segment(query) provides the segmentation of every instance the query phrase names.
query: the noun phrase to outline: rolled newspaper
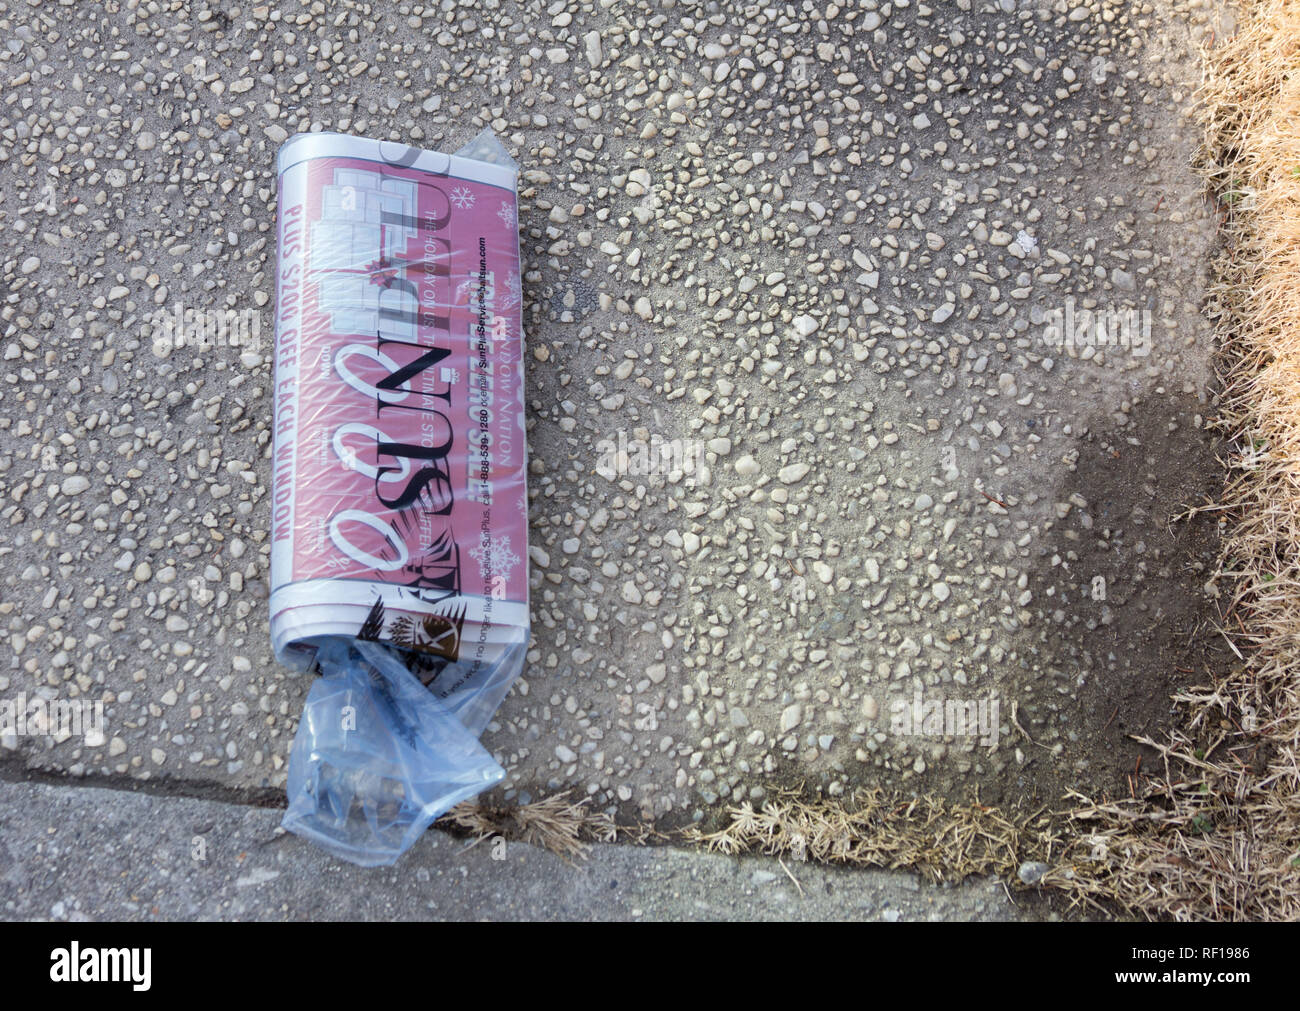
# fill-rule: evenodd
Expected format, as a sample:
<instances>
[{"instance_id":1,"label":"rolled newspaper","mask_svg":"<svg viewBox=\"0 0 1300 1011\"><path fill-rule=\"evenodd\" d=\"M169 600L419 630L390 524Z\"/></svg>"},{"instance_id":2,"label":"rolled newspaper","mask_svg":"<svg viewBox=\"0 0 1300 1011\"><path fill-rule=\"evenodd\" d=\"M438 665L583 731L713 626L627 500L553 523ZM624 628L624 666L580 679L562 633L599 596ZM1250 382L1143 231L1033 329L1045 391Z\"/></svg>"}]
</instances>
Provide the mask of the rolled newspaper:
<instances>
[{"instance_id":1,"label":"rolled newspaper","mask_svg":"<svg viewBox=\"0 0 1300 1011\"><path fill-rule=\"evenodd\" d=\"M522 666L528 635L526 454L520 268L517 222L517 165L488 130L454 155L326 132L293 136L279 150L279 243L276 301L270 623L274 652L283 663L310 670L324 641L336 637L383 644L474 733L481 732Z\"/></svg>"}]
</instances>

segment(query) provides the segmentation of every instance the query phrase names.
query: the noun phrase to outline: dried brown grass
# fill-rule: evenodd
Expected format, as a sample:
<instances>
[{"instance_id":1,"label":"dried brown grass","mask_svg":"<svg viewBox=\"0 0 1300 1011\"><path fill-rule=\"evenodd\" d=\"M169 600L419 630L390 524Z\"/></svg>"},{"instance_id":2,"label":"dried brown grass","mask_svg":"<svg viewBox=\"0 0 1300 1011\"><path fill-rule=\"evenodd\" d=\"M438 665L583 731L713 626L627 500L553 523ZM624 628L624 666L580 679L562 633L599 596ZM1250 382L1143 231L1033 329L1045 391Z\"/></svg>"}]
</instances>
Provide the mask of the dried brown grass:
<instances>
[{"instance_id":1,"label":"dried brown grass","mask_svg":"<svg viewBox=\"0 0 1300 1011\"><path fill-rule=\"evenodd\" d=\"M643 841L652 833L649 828L638 825L619 825L605 813L591 810L586 799L571 802L568 791L530 803L506 807L494 807L472 801L465 802L453 808L438 821L439 826L459 829L480 838L498 836L544 848L570 861L584 858L589 842Z\"/></svg>"},{"instance_id":2,"label":"dried brown grass","mask_svg":"<svg viewBox=\"0 0 1300 1011\"><path fill-rule=\"evenodd\" d=\"M748 801L727 810L729 822L716 832L687 829L684 837L713 851L730 854L753 850L780 857L866 867L915 870L934 880L958 880L971 874L1015 875L1026 851L1050 853L1057 842L1049 817L1005 812L979 802L951 803L932 796L907 797L877 788L858 792L852 807L836 801L804 799L794 793L784 794L755 809Z\"/></svg>"}]
</instances>

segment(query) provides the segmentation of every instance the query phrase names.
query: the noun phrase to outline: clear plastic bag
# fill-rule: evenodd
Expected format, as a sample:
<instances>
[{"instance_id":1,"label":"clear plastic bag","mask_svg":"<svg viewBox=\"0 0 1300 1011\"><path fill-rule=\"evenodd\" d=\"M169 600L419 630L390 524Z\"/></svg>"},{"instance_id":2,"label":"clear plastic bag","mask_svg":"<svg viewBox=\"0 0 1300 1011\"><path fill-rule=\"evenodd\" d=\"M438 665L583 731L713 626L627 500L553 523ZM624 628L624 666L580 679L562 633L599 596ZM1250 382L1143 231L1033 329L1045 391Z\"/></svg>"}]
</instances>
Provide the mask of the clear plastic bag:
<instances>
[{"instance_id":1,"label":"clear plastic bag","mask_svg":"<svg viewBox=\"0 0 1300 1011\"><path fill-rule=\"evenodd\" d=\"M322 673L310 690L290 757L288 786L289 804L283 826L339 857L364 866L389 865L408 849L434 820L451 807L502 780L504 771L454 713L421 684L387 646L335 637L321 644L316 657Z\"/></svg>"}]
</instances>

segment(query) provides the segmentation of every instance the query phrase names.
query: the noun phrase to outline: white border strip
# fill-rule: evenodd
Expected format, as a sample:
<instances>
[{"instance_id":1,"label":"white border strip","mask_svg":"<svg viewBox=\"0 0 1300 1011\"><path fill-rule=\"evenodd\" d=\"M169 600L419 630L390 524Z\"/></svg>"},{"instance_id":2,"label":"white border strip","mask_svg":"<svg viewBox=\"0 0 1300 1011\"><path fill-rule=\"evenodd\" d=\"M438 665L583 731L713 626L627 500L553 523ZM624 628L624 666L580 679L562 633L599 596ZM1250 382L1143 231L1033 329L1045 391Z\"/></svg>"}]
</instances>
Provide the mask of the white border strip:
<instances>
[{"instance_id":1,"label":"white border strip","mask_svg":"<svg viewBox=\"0 0 1300 1011\"><path fill-rule=\"evenodd\" d=\"M277 156L277 171L281 176L295 166L316 158L356 158L399 167L403 167L495 185L517 194L517 174L514 168L483 161L416 148L396 142L376 140L335 133L318 133L294 134L280 147Z\"/></svg>"}]
</instances>

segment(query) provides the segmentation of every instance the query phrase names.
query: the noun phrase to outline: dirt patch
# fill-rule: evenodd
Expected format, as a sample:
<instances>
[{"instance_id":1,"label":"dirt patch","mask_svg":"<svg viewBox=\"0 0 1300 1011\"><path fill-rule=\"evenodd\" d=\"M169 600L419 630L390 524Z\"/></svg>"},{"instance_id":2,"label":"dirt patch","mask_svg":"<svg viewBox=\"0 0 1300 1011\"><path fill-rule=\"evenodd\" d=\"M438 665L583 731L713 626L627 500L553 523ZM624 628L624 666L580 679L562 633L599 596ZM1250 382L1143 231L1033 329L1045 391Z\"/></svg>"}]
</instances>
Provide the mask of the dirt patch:
<instances>
[{"instance_id":1,"label":"dirt patch","mask_svg":"<svg viewBox=\"0 0 1300 1011\"><path fill-rule=\"evenodd\" d=\"M1133 404L1129 412L1095 417L1077 444L1078 460L1054 494L1055 501L1070 506L1029 580L1037 606L1037 651L1046 659L1053 684L1031 688L1018 707L1020 724L1036 742L1031 744L1017 731L1014 739L1033 774L1035 790L1047 798L1068 788L1130 796L1130 780L1156 753L1132 740L1133 736L1157 736L1174 724L1173 694L1181 688L1209 681L1234 658L1217 628L1218 606L1207 590L1220 544L1217 513L1194 511L1220 493L1224 473L1213 438L1202 425L1204 407L1192 396L1155 395Z\"/></svg>"}]
</instances>

